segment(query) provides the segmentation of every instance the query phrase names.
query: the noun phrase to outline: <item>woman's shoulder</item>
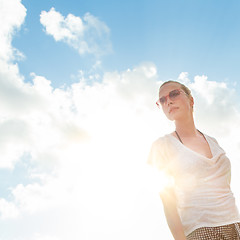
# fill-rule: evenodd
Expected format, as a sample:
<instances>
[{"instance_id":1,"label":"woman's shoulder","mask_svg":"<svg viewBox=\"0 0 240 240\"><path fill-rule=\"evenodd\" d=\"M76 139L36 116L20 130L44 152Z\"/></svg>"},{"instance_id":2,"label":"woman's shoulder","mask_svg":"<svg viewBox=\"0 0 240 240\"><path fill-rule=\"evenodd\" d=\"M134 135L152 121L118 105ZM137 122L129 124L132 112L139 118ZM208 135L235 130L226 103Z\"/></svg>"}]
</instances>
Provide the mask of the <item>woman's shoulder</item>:
<instances>
[{"instance_id":1,"label":"woman's shoulder","mask_svg":"<svg viewBox=\"0 0 240 240\"><path fill-rule=\"evenodd\" d=\"M157 144L161 143L161 144L169 140L167 139L172 135L170 134L166 134L164 135L159 137L153 141L153 144Z\"/></svg>"},{"instance_id":2,"label":"woman's shoulder","mask_svg":"<svg viewBox=\"0 0 240 240\"><path fill-rule=\"evenodd\" d=\"M173 137L171 133L170 134L166 134L162 136L159 137L153 141L152 146L154 147L158 147L159 149L159 147L163 148L169 145L169 140L172 136Z\"/></svg>"},{"instance_id":3,"label":"woman's shoulder","mask_svg":"<svg viewBox=\"0 0 240 240\"><path fill-rule=\"evenodd\" d=\"M204 132L204 136L211 140L217 144L218 144L218 142L215 137L209 135L205 133Z\"/></svg>"},{"instance_id":4,"label":"woman's shoulder","mask_svg":"<svg viewBox=\"0 0 240 240\"><path fill-rule=\"evenodd\" d=\"M168 159L168 154L167 154L169 150L169 146L168 142L169 134L167 134L157 138L152 144L152 146L149 154L147 163L156 167L159 169L161 169L165 167L167 163Z\"/></svg>"}]
</instances>

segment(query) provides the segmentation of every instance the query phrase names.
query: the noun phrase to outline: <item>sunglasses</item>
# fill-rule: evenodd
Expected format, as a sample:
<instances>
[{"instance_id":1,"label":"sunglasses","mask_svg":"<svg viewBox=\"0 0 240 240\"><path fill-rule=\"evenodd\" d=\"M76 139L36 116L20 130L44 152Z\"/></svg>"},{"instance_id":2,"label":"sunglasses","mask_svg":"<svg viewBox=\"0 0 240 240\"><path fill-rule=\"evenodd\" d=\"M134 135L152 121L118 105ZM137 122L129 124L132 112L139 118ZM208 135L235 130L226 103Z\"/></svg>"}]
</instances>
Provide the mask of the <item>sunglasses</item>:
<instances>
[{"instance_id":1,"label":"sunglasses","mask_svg":"<svg viewBox=\"0 0 240 240\"><path fill-rule=\"evenodd\" d=\"M158 99L158 101L156 103L159 108L167 102L167 98L169 98L171 100L176 100L181 93L182 92L184 92L180 89L177 89L170 91L169 94Z\"/></svg>"}]
</instances>

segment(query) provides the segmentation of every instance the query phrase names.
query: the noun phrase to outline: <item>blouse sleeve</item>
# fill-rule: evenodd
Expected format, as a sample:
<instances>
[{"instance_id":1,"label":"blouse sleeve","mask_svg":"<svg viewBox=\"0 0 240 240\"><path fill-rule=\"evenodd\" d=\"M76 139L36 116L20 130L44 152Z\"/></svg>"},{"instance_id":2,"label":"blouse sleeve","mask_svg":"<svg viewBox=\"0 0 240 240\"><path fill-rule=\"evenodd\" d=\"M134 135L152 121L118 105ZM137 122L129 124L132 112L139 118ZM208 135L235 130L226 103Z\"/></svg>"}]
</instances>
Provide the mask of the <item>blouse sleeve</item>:
<instances>
[{"instance_id":1,"label":"blouse sleeve","mask_svg":"<svg viewBox=\"0 0 240 240\"><path fill-rule=\"evenodd\" d=\"M154 142L151 147L150 152L148 156L147 163L156 168L159 170L164 170L162 169L166 168L166 161L167 163L166 157L164 144L164 140L161 138L160 138Z\"/></svg>"},{"instance_id":2,"label":"blouse sleeve","mask_svg":"<svg viewBox=\"0 0 240 240\"><path fill-rule=\"evenodd\" d=\"M217 140L213 137L209 136L216 145L222 152L226 153L224 149L220 146Z\"/></svg>"}]
</instances>

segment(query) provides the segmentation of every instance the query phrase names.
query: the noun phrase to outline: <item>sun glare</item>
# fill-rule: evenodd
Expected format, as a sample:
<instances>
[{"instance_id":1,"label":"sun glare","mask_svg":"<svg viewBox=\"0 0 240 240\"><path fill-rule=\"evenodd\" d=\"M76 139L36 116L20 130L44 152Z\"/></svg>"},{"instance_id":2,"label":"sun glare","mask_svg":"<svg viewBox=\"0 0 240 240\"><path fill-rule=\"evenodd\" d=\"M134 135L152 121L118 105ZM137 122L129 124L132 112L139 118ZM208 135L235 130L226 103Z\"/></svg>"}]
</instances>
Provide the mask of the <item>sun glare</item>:
<instances>
[{"instance_id":1,"label":"sun glare","mask_svg":"<svg viewBox=\"0 0 240 240\"><path fill-rule=\"evenodd\" d=\"M150 167L148 172L151 183L149 183L150 187L153 191L155 191L159 193L163 193L165 189L172 186L173 184L173 180L171 176L164 171L160 171L154 168Z\"/></svg>"}]
</instances>

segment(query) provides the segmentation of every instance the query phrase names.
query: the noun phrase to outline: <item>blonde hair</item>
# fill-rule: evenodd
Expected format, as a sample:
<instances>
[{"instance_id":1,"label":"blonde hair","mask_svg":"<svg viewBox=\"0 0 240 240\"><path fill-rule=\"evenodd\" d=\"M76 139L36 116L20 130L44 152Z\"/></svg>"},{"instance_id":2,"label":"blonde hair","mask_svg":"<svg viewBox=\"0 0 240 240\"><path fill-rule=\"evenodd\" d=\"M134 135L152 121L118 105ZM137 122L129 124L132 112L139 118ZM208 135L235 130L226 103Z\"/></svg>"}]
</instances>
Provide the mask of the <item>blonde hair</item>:
<instances>
[{"instance_id":1,"label":"blonde hair","mask_svg":"<svg viewBox=\"0 0 240 240\"><path fill-rule=\"evenodd\" d=\"M167 84L170 83L175 83L179 84L181 89L185 92L188 97L192 97L191 90L183 84L177 81L171 80L165 82L160 86L159 90L160 92L161 87L162 87Z\"/></svg>"}]
</instances>

